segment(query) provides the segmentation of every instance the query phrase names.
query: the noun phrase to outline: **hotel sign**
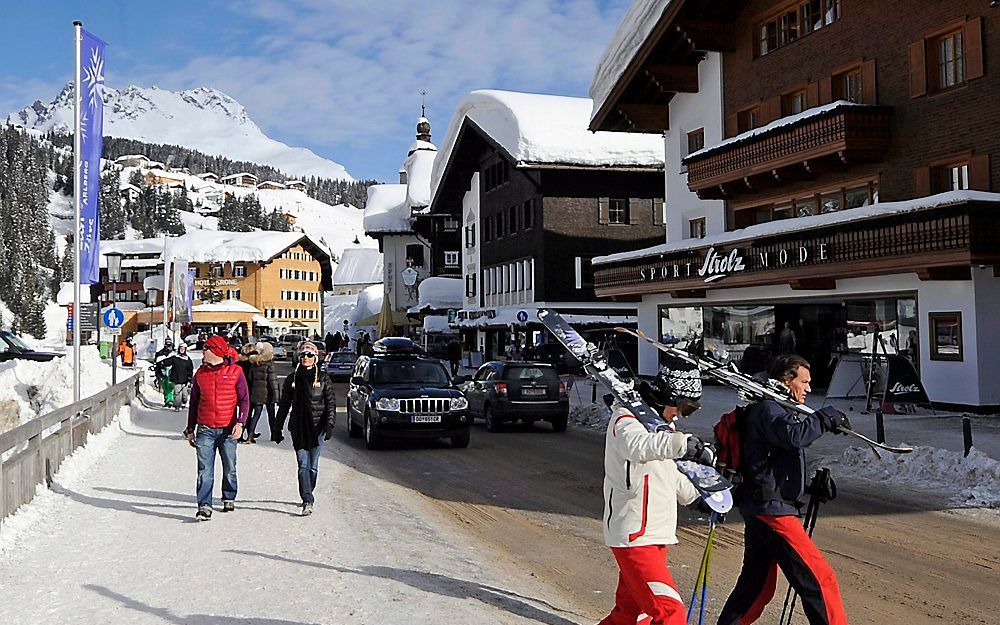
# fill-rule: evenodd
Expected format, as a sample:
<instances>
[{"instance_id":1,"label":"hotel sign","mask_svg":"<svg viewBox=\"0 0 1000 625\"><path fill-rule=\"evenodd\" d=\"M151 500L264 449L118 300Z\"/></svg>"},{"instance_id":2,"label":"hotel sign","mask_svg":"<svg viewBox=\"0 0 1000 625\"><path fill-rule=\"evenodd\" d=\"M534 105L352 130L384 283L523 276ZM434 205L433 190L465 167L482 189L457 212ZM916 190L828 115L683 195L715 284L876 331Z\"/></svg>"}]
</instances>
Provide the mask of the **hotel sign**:
<instances>
[{"instance_id":1,"label":"hotel sign","mask_svg":"<svg viewBox=\"0 0 1000 625\"><path fill-rule=\"evenodd\" d=\"M639 267L638 271L640 279L644 283L678 280L701 279L706 283L716 282L733 275L748 271L759 271L822 263L830 260L829 244L825 242L812 245L800 244L762 250L752 250L744 248L736 248L721 251L713 247L708 248L703 257L679 259L654 266Z\"/></svg>"},{"instance_id":2,"label":"hotel sign","mask_svg":"<svg viewBox=\"0 0 1000 625\"><path fill-rule=\"evenodd\" d=\"M214 279L210 278L208 279L199 279L194 281L194 286L228 286L226 285L234 286L238 284L238 281L234 279Z\"/></svg>"}]
</instances>

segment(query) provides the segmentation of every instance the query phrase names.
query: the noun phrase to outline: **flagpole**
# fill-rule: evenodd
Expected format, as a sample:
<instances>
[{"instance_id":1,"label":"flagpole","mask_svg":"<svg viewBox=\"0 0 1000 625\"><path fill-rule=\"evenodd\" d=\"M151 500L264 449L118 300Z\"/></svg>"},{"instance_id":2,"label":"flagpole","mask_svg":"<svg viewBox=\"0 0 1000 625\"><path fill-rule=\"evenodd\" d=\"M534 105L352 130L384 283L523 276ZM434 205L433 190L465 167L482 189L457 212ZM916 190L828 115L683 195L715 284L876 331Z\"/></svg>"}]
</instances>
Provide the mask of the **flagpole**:
<instances>
[{"instance_id":1,"label":"flagpole","mask_svg":"<svg viewBox=\"0 0 1000 625\"><path fill-rule=\"evenodd\" d=\"M74 150L73 154L74 202L74 232L73 237L74 269L73 370L73 403L80 402L80 321L82 317L80 306L81 258L81 185L79 164L81 159L81 119L80 115L81 101L81 57L82 23L74 20L75 38L74 118Z\"/></svg>"}]
</instances>

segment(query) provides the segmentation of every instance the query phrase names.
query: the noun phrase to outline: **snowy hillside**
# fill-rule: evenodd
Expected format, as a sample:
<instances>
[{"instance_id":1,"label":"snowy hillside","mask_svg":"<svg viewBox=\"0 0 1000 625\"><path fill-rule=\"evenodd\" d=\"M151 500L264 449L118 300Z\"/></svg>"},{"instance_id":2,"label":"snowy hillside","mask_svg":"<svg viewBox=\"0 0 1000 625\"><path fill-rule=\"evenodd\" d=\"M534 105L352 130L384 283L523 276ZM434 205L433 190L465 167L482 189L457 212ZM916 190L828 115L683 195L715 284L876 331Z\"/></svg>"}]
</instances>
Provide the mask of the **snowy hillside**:
<instances>
[{"instance_id":1,"label":"snowy hillside","mask_svg":"<svg viewBox=\"0 0 1000 625\"><path fill-rule=\"evenodd\" d=\"M105 89L104 135L184 146L210 154L273 166L292 176L353 180L341 164L325 159L304 148L294 148L266 136L250 118L242 105L224 93L205 87L177 92L152 87L148 89L130 86L123 90ZM71 132L73 124L72 87L68 85L51 103L45 104L40 101L8 116L7 122L42 131Z\"/></svg>"}]
</instances>

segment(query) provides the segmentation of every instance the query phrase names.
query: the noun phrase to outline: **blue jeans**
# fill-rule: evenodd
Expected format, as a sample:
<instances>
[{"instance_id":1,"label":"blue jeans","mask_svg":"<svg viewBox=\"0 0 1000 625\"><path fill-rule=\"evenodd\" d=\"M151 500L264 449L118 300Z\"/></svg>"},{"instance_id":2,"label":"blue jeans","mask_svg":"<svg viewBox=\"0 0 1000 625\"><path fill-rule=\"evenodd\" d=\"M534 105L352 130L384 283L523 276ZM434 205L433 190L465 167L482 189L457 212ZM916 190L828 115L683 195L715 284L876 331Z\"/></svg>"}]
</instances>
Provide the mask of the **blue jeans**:
<instances>
[{"instance_id":1,"label":"blue jeans","mask_svg":"<svg viewBox=\"0 0 1000 625\"><path fill-rule=\"evenodd\" d=\"M311 449L296 449L296 455L298 466L298 480L300 496L303 503L314 503L314 497L313 492L315 488L318 474L318 466L323 440L323 435L318 437L316 446Z\"/></svg>"},{"instance_id":2,"label":"blue jeans","mask_svg":"<svg viewBox=\"0 0 1000 625\"><path fill-rule=\"evenodd\" d=\"M237 478L236 461L237 441L230 437L232 430L228 428L210 428L199 424L196 429L195 445L196 445L198 469L197 484L197 498L198 506L211 506L214 484L215 450L217 449L222 462L223 471L222 486L222 497L223 501L235 500L237 493Z\"/></svg>"}]
</instances>

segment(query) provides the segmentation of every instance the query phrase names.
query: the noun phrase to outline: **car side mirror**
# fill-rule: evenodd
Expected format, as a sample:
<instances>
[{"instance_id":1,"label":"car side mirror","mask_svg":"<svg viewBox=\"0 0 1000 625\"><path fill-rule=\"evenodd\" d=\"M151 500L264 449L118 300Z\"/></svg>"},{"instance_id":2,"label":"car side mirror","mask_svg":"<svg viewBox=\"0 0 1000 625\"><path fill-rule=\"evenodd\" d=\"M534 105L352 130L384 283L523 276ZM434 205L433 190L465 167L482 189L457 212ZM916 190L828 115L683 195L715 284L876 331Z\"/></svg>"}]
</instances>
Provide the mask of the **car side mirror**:
<instances>
[{"instance_id":1,"label":"car side mirror","mask_svg":"<svg viewBox=\"0 0 1000 625\"><path fill-rule=\"evenodd\" d=\"M360 376L352 376L351 379L351 384L356 385L362 385L365 383L364 379Z\"/></svg>"}]
</instances>

